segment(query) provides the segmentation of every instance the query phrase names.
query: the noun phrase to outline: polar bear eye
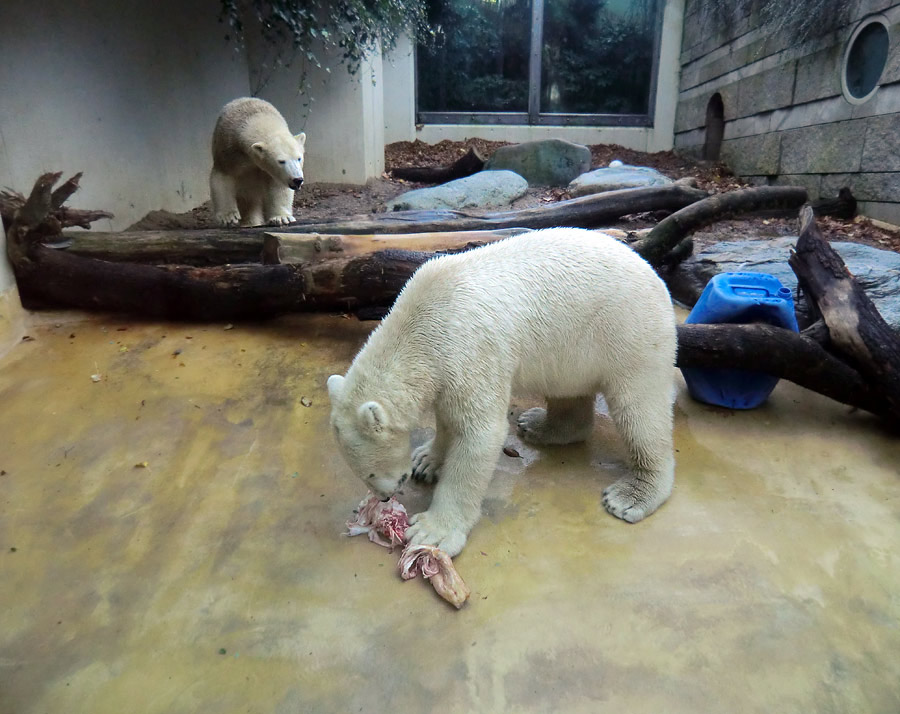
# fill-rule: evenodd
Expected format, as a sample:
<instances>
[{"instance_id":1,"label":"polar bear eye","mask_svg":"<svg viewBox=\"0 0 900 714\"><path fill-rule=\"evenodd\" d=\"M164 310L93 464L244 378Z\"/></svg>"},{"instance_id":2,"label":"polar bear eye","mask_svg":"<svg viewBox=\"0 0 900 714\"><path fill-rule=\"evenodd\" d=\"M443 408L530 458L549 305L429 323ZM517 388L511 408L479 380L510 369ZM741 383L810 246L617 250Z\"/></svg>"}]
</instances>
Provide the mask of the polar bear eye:
<instances>
[{"instance_id":1,"label":"polar bear eye","mask_svg":"<svg viewBox=\"0 0 900 714\"><path fill-rule=\"evenodd\" d=\"M282 165L283 165L287 162L284 160L279 160L278 163Z\"/></svg>"}]
</instances>

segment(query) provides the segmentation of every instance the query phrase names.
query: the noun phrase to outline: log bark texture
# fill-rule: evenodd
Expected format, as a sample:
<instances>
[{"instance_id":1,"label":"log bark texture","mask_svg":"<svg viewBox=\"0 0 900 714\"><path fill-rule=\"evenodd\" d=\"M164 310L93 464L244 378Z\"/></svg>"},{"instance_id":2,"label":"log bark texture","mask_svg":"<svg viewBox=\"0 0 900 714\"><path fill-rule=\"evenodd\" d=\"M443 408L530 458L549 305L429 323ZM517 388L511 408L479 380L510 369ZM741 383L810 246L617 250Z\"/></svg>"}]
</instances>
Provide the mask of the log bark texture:
<instances>
[{"instance_id":1,"label":"log bark texture","mask_svg":"<svg viewBox=\"0 0 900 714\"><path fill-rule=\"evenodd\" d=\"M868 383L877 389L894 414L900 419L900 336L886 323L837 253L822 236L815 222L813 211L808 205L801 212L800 236L795 250L789 258L789 264L797 275L801 287L814 302L828 330L831 348L862 374Z\"/></svg>"},{"instance_id":2,"label":"log bark texture","mask_svg":"<svg viewBox=\"0 0 900 714\"><path fill-rule=\"evenodd\" d=\"M709 196L705 191L679 185L670 185L605 192L559 202L535 208L493 213L477 216L458 211L401 211L362 217L344 222L311 224L292 226L284 232L296 233L307 232L352 234L436 232L466 230L488 230L508 228L529 228L536 229L563 226L593 228L629 214L660 210L675 211Z\"/></svg>"},{"instance_id":3,"label":"log bark texture","mask_svg":"<svg viewBox=\"0 0 900 714\"><path fill-rule=\"evenodd\" d=\"M391 171L391 177L414 182L427 183L441 183L473 175L483 169L485 160L474 147L470 147L466 154L449 166L443 167L412 167L396 168Z\"/></svg>"},{"instance_id":4,"label":"log bark texture","mask_svg":"<svg viewBox=\"0 0 900 714\"><path fill-rule=\"evenodd\" d=\"M502 229L494 231L469 231L383 235L294 234L278 233L269 233L265 235L262 252L262 263L267 265L288 264L302 264L329 258L359 256L386 250L405 250L437 252L456 252L499 240L528 231L530 229Z\"/></svg>"},{"instance_id":5,"label":"log bark texture","mask_svg":"<svg viewBox=\"0 0 900 714\"><path fill-rule=\"evenodd\" d=\"M798 209L807 200L807 191L801 187L782 187L769 186L745 189L710 196L679 210L658 223L643 240L632 246L653 265L659 265L665 261L666 254L691 233L714 222L740 214L772 209Z\"/></svg>"},{"instance_id":6,"label":"log bark texture","mask_svg":"<svg viewBox=\"0 0 900 714\"><path fill-rule=\"evenodd\" d=\"M79 256L120 263L171 264L206 266L253 262L259 262L265 236L269 228L231 228L213 229L110 232L65 232L66 252Z\"/></svg>"},{"instance_id":7,"label":"log bark texture","mask_svg":"<svg viewBox=\"0 0 900 714\"><path fill-rule=\"evenodd\" d=\"M89 229L94 221L104 218L114 218L113 214L105 211L95 210L75 209L64 205L65 201L77 190L82 173L78 172L53 192L49 199L49 212L59 223L62 228L77 227ZM0 190L0 218L7 229L12 225L16 212L26 203L25 195L10 189Z\"/></svg>"},{"instance_id":8,"label":"log bark texture","mask_svg":"<svg viewBox=\"0 0 900 714\"><path fill-rule=\"evenodd\" d=\"M774 326L759 324L684 324L678 326L678 367L715 368L724 367L762 372L784 379L845 404L853 406L887 418L896 419L898 415L879 391L871 387L860 373L830 353L812 337Z\"/></svg>"}]
</instances>

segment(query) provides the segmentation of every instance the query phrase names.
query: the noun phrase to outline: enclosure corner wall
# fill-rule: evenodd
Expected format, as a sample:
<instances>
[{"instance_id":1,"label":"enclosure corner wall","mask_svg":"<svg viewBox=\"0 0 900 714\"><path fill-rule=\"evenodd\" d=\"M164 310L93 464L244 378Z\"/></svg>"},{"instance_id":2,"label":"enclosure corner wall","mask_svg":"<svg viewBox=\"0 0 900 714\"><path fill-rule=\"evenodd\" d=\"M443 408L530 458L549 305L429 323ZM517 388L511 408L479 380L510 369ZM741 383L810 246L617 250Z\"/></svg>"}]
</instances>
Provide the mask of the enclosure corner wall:
<instances>
[{"instance_id":1,"label":"enclosure corner wall","mask_svg":"<svg viewBox=\"0 0 900 714\"><path fill-rule=\"evenodd\" d=\"M154 209L185 212L209 199L210 139L219 109L229 100L249 93L246 58L225 37L228 29L217 21L221 5L215 0L164 0L124 5L97 0L73 3L62 0L47 0L38 6L29 0L4 0L2 22L6 31L0 44L0 184L28 193L37 176L46 171L63 171L66 178L82 170L81 188L71 201L73 207L107 210L115 214L114 220L97 224L98 229L121 230Z\"/></svg>"}]
</instances>

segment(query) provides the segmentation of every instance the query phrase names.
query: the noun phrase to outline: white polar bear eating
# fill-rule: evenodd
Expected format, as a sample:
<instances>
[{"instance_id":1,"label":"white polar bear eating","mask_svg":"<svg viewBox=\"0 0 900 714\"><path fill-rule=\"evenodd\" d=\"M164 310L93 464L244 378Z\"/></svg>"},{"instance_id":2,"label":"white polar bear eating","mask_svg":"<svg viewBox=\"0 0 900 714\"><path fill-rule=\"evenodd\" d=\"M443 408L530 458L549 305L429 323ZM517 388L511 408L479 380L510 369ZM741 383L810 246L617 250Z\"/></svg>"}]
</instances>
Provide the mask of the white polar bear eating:
<instances>
[{"instance_id":1,"label":"white polar bear eating","mask_svg":"<svg viewBox=\"0 0 900 714\"><path fill-rule=\"evenodd\" d=\"M273 105L258 98L238 98L226 104L217 120L212 139L213 167L209 178L214 217L221 226L285 225L294 221L292 206L295 192L303 182L303 164L306 134L292 135L285 120Z\"/></svg>"},{"instance_id":2,"label":"white polar bear eating","mask_svg":"<svg viewBox=\"0 0 900 714\"><path fill-rule=\"evenodd\" d=\"M646 261L612 237L576 228L553 228L513 237L463 253L439 257L422 265L408 282L388 314L353 361L346 376L334 375L328 379L333 432L350 468L383 500L395 493L409 477L437 483L429 509L410 518L409 543L437 546L453 557L461 551L481 512L482 501L507 434L507 410L513 392L544 396L548 407L525 410L517 419L520 438L532 444L565 444L584 440L591 434L596 393L601 392L629 454L631 473L604 489L603 504L612 515L633 523L654 512L672 493L674 473L672 434L676 322L667 289ZM436 435L409 456L409 436L427 409L434 409Z\"/></svg>"}]
</instances>

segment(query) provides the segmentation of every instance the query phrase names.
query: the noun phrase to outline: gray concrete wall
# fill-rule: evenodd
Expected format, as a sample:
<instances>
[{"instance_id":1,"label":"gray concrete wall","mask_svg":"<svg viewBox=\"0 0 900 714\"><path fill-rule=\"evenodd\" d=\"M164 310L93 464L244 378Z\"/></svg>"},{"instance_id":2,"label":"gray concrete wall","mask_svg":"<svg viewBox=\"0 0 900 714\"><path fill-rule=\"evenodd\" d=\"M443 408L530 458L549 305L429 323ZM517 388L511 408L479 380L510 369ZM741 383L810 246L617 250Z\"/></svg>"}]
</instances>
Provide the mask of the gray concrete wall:
<instances>
[{"instance_id":1,"label":"gray concrete wall","mask_svg":"<svg viewBox=\"0 0 900 714\"><path fill-rule=\"evenodd\" d=\"M6 29L0 48L0 185L27 191L41 171L60 170L67 176L83 170L82 188L69 202L76 207L110 209L117 218L97 224L100 229L121 229L152 209L187 210L208 199L209 140L217 114L224 102L249 92L246 60L223 39L227 28L217 23L218 3L214 0L171 0L122 2L49 0L36 4L28 0L4 0L2 21Z\"/></svg>"},{"instance_id":2,"label":"gray concrete wall","mask_svg":"<svg viewBox=\"0 0 900 714\"><path fill-rule=\"evenodd\" d=\"M82 188L69 202L75 207L108 209L117 217L96 224L100 230L120 230L155 208L183 212L209 200L210 137L221 106L234 98L254 93L275 103L295 131L307 131L307 180L361 184L383 172L383 86L380 52L364 65L356 78L335 64L330 73L312 69L313 100L301 93L298 68L281 69L266 82L258 82L259 65L275 55L239 51L224 39L228 28L217 21L220 5L217 0L170 0L125 2L48 0L37 5L29 0L4 0L0 22L6 30L0 43L0 185L27 191L41 172L60 169L67 176L83 170Z\"/></svg>"},{"instance_id":3,"label":"gray concrete wall","mask_svg":"<svg viewBox=\"0 0 900 714\"><path fill-rule=\"evenodd\" d=\"M710 24L703 21L696 1L688 2L680 63L681 71L675 127L675 147L682 151L700 155L705 139L706 106L716 92L723 98L725 125L721 156L736 173L757 183L806 185L812 197L833 197L841 186L849 186L861 204L863 214L900 225L900 4L895 0L860 0L847 23L825 36L795 46L787 34L773 34L759 26L759 19L751 14L731 24L727 31L710 33ZM847 41L860 20L871 15L883 15L888 22L891 41L888 62L875 95L863 104L853 104L843 97L841 86L842 64Z\"/></svg>"}]
</instances>

